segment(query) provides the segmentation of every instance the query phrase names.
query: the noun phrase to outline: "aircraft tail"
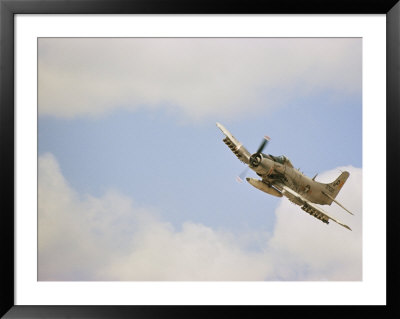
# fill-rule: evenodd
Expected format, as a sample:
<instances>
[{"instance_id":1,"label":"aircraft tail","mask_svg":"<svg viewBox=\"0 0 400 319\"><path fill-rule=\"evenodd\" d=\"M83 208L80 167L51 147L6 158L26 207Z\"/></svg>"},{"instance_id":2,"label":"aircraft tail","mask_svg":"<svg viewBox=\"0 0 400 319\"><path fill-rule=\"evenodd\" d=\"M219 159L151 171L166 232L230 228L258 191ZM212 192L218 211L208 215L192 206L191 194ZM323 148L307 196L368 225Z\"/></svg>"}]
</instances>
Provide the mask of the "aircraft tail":
<instances>
[{"instance_id":1,"label":"aircraft tail","mask_svg":"<svg viewBox=\"0 0 400 319\"><path fill-rule=\"evenodd\" d=\"M332 202L334 202L342 208L352 215L354 214L351 212L335 199L344 184L350 175L349 172L345 171L333 182L329 184L325 184L325 190L321 192L329 199L328 205L331 205Z\"/></svg>"},{"instance_id":2,"label":"aircraft tail","mask_svg":"<svg viewBox=\"0 0 400 319\"><path fill-rule=\"evenodd\" d=\"M350 174L346 171L345 171L341 173L341 174L336 180L331 183L327 184L325 184L325 195L331 199L333 201L336 197L341 189L348 178Z\"/></svg>"}]
</instances>

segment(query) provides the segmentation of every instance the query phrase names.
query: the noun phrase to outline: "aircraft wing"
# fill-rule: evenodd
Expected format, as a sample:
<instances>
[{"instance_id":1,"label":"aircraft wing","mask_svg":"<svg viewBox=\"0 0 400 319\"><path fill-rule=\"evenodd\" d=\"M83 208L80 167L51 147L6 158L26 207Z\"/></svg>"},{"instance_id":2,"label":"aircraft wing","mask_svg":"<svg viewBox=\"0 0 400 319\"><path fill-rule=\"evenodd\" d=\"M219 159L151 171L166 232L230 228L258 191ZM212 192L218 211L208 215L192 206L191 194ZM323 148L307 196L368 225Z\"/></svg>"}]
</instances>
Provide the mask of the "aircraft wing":
<instances>
[{"instance_id":1,"label":"aircraft wing","mask_svg":"<svg viewBox=\"0 0 400 319\"><path fill-rule=\"evenodd\" d=\"M330 219L331 220L348 229L350 230L352 229L348 226L342 223L336 219L330 216L324 211L319 207L304 198L299 194L288 187L282 184L278 185L282 188L282 193L290 195L287 197L292 198L298 203L302 203L303 206L301 208L308 213L318 219L324 222L324 223L328 223Z\"/></svg>"},{"instance_id":2,"label":"aircraft wing","mask_svg":"<svg viewBox=\"0 0 400 319\"><path fill-rule=\"evenodd\" d=\"M223 140L224 142L239 159L240 160L246 164L249 164L249 159L251 155L245 147L234 137L233 136L224 126L219 123L216 123L217 127L221 130L226 137Z\"/></svg>"}]
</instances>

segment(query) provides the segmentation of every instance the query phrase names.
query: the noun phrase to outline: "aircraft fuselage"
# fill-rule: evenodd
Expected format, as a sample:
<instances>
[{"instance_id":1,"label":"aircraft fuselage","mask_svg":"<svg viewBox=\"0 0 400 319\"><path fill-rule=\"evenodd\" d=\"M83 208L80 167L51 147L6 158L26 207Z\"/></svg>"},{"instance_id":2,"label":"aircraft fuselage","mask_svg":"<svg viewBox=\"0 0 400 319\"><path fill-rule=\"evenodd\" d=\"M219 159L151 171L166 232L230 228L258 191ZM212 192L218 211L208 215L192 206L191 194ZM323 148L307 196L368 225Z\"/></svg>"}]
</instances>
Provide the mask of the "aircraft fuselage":
<instances>
[{"instance_id":1,"label":"aircraft fuselage","mask_svg":"<svg viewBox=\"0 0 400 319\"><path fill-rule=\"evenodd\" d=\"M279 191L283 191L275 181L278 181L301 195L306 199L314 203L321 204L331 204L332 201L322 193L328 191L329 185L320 183L313 180L298 170L290 166L276 162L264 155L261 155L262 159L256 167L251 162L248 166L267 182L270 181ZM291 201L295 201L295 198L291 198L290 194L285 194Z\"/></svg>"}]
</instances>

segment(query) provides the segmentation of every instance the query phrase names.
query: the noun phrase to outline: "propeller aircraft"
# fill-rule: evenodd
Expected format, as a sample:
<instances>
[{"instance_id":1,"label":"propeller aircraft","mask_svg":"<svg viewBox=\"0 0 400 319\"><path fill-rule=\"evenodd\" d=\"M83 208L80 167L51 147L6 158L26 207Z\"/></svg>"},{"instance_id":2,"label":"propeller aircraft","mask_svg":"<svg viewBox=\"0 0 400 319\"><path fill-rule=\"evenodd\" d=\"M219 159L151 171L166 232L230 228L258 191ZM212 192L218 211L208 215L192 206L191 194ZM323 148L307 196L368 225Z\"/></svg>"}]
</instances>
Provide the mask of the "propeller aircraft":
<instances>
[{"instance_id":1,"label":"propeller aircraft","mask_svg":"<svg viewBox=\"0 0 400 319\"><path fill-rule=\"evenodd\" d=\"M331 205L333 201L349 213L354 215L335 199L339 192L350 175L347 171L341 173L339 177L330 183L322 183L315 181L316 175L312 178L306 176L298 170L294 168L290 160L285 156L276 156L264 154L263 151L270 139L269 137L265 136L261 144L255 153L251 154L222 124L216 123L218 127L226 137L222 140L231 150L236 156L259 176L261 180L253 178L245 178L249 183L256 188L264 192L277 197L286 197L293 203L300 206L303 211L327 224L331 220L350 230L350 227L330 216L315 204L324 205ZM237 177L240 182L243 177Z\"/></svg>"}]
</instances>

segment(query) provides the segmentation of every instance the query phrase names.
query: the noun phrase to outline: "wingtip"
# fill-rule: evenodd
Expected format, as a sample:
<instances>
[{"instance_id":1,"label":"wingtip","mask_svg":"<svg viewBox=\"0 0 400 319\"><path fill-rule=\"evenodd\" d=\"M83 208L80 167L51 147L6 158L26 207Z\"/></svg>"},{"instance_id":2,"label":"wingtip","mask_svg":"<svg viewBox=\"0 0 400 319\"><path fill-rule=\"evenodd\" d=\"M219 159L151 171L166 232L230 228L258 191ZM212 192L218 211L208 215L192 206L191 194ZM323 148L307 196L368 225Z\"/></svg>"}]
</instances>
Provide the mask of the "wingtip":
<instances>
[{"instance_id":1,"label":"wingtip","mask_svg":"<svg viewBox=\"0 0 400 319\"><path fill-rule=\"evenodd\" d=\"M348 226L344 224L341 224L342 226L350 230L351 231L353 230Z\"/></svg>"},{"instance_id":2,"label":"wingtip","mask_svg":"<svg viewBox=\"0 0 400 319\"><path fill-rule=\"evenodd\" d=\"M223 131L223 126L218 122L216 122L216 126L222 131Z\"/></svg>"}]
</instances>

